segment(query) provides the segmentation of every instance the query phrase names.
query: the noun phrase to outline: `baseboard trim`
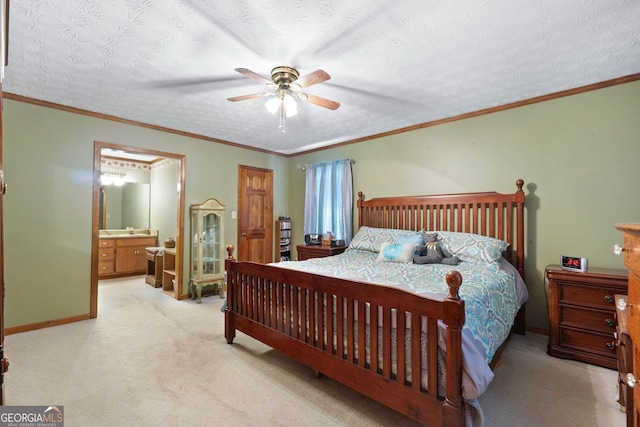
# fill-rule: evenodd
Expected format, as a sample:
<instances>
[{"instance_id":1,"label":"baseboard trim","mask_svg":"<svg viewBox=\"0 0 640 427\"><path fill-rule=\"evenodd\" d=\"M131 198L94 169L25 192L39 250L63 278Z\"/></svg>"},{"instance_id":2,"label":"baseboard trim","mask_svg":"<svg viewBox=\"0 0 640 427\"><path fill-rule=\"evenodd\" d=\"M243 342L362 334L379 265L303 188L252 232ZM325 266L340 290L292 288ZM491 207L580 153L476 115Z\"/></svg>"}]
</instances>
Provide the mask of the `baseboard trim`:
<instances>
[{"instance_id":1,"label":"baseboard trim","mask_svg":"<svg viewBox=\"0 0 640 427\"><path fill-rule=\"evenodd\" d=\"M64 318L51 320L30 324L12 327L5 328L5 335L8 335L40 329L86 320L90 319L90 313Z\"/></svg>"},{"instance_id":2,"label":"baseboard trim","mask_svg":"<svg viewBox=\"0 0 640 427\"><path fill-rule=\"evenodd\" d=\"M547 336L549 335L549 330L545 328L542 328L530 326L526 326L525 330L528 332L534 333Z\"/></svg>"}]
</instances>

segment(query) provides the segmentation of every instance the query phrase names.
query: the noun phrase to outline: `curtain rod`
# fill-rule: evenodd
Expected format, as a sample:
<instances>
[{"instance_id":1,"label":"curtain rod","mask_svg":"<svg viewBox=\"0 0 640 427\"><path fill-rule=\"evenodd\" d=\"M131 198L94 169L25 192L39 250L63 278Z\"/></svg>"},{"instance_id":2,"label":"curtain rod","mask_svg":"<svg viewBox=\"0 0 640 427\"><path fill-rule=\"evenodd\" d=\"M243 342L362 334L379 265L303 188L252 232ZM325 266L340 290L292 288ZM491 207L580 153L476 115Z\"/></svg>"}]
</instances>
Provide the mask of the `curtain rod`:
<instances>
[{"instance_id":1,"label":"curtain rod","mask_svg":"<svg viewBox=\"0 0 640 427\"><path fill-rule=\"evenodd\" d=\"M313 164L308 164L300 165L296 166L303 171L306 171L306 168L309 166L317 165L326 163L330 163L340 161L340 160L334 160L336 161L321 162ZM351 164L355 164L357 162L353 159L349 158L345 159L340 159L343 160L348 160Z\"/></svg>"}]
</instances>

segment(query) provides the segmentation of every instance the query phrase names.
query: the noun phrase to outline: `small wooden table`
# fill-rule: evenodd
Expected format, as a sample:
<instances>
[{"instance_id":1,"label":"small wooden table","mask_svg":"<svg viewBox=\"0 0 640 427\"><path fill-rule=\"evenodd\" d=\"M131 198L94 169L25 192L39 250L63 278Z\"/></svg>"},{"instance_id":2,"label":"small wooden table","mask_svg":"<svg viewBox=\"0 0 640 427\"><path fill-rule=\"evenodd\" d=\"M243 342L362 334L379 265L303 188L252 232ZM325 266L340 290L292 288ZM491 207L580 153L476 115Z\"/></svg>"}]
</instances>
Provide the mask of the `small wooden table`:
<instances>
[{"instance_id":1,"label":"small wooden table","mask_svg":"<svg viewBox=\"0 0 640 427\"><path fill-rule=\"evenodd\" d=\"M147 261L147 270L145 280L145 282L151 285L156 288L162 286L163 266L163 252L164 248L160 247L146 247Z\"/></svg>"},{"instance_id":2,"label":"small wooden table","mask_svg":"<svg viewBox=\"0 0 640 427\"><path fill-rule=\"evenodd\" d=\"M309 245L297 245L297 249L298 259L300 261L312 258L319 258L331 256L335 255L340 254L346 250L347 246L331 246Z\"/></svg>"}]
</instances>

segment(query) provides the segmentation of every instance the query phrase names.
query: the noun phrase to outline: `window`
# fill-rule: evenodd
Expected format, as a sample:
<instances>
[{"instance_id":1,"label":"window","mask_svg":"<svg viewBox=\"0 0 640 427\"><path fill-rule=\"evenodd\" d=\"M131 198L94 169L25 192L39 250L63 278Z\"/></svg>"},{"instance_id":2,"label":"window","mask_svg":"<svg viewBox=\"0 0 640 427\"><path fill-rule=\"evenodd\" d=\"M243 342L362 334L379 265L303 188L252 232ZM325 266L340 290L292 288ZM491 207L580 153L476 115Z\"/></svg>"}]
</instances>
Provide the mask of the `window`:
<instances>
[{"instance_id":1,"label":"window","mask_svg":"<svg viewBox=\"0 0 640 427\"><path fill-rule=\"evenodd\" d=\"M353 189L350 158L336 161L315 164L306 166L306 179L304 225L304 234L321 234L329 231L333 233L335 239L344 239L347 246L352 239L353 205Z\"/></svg>"}]
</instances>

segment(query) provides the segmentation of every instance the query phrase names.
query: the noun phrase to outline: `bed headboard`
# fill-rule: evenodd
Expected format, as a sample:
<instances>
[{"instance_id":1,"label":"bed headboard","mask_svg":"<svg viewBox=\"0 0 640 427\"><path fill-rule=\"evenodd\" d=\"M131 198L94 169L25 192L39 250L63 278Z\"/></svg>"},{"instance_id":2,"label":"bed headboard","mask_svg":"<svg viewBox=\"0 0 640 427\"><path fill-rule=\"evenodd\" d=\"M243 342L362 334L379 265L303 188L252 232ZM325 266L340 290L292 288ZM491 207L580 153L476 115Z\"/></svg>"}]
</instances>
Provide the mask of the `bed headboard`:
<instances>
[{"instance_id":1,"label":"bed headboard","mask_svg":"<svg viewBox=\"0 0 640 427\"><path fill-rule=\"evenodd\" d=\"M484 192L436 195L392 197L376 198L366 201L362 192L357 193L359 197L357 202L359 226L412 230L452 231L472 233L497 238L509 243L505 256L518 270L523 279L525 278L524 257L525 244L524 231L524 203L523 180L519 178L516 182L517 190L514 194L503 194L495 192Z\"/></svg>"}]
</instances>

